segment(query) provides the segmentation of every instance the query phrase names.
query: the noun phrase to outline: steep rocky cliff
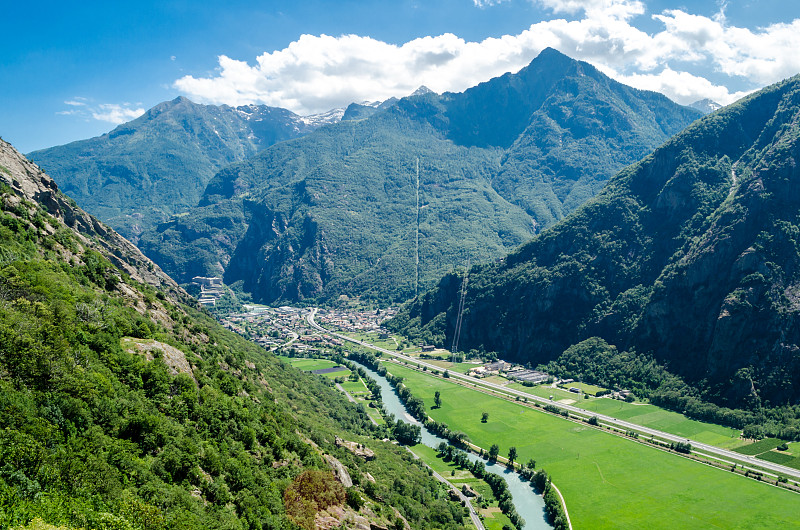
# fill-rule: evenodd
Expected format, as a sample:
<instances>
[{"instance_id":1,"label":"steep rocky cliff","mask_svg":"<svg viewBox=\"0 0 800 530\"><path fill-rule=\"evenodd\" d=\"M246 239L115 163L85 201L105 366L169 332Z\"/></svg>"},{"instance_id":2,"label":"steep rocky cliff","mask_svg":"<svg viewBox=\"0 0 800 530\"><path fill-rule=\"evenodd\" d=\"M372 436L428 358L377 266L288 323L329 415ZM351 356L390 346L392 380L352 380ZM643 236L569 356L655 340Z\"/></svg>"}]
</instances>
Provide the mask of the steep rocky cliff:
<instances>
[{"instance_id":1,"label":"steep rocky cliff","mask_svg":"<svg viewBox=\"0 0 800 530\"><path fill-rule=\"evenodd\" d=\"M136 281L150 285L170 294L176 300L186 301L190 298L177 284L135 246L104 224L78 207L74 201L62 193L55 182L36 165L19 153L13 146L0 139L0 181L8 185L17 195L16 201L26 199L43 207L56 219L77 234L86 247L98 251L113 264ZM56 229L50 225L46 225L50 231Z\"/></svg>"}]
</instances>

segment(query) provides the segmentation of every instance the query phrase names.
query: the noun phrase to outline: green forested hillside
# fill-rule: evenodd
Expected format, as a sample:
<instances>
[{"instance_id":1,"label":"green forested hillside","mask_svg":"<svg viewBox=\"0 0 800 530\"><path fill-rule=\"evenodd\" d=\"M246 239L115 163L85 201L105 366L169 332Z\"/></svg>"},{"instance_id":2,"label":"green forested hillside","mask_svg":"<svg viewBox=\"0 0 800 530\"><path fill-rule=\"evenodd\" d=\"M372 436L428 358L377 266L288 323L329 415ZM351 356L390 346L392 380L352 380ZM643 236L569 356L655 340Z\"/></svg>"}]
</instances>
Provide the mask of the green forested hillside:
<instances>
[{"instance_id":1,"label":"green forested hillside","mask_svg":"<svg viewBox=\"0 0 800 530\"><path fill-rule=\"evenodd\" d=\"M76 200L81 207L100 218L135 243L141 232L177 213L196 205L207 183L216 172L229 164L240 161L277 142L306 134L315 128L288 110L254 105L238 107L200 105L181 97L159 104L140 117L98 137L34 152L29 156L54 178L64 192Z\"/></svg>"},{"instance_id":2,"label":"green forested hillside","mask_svg":"<svg viewBox=\"0 0 800 530\"><path fill-rule=\"evenodd\" d=\"M800 78L794 76L700 120L646 158L618 174L596 198L498 264L475 266L470 272L460 344L465 348L485 348L517 361L535 364L556 360L551 368L561 371L566 364L581 372L598 356L607 356L618 371L604 376L617 381L636 379L662 402L680 410L696 407L699 399L748 412L738 415L719 409L698 410L697 416L739 424L764 422L766 408L779 429L791 426L785 435L798 436L797 406L800 401L800 340L796 297L800 267L797 170L800 105ZM460 278L449 274L434 289L406 307L394 326L409 333L448 344L456 323Z\"/></svg>"},{"instance_id":3,"label":"green forested hillside","mask_svg":"<svg viewBox=\"0 0 800 530\"><path fill-rule=\"evenodd\" d=\"M296 140L275 145L251 159L221 171L208 185L199 207L160 226L140 239L143 250L181 283L198 274L224 275L226 283L239 285L260 301L327 299L343 294L398 301L415 294L417 208L416 163L419 159L419 245L421 286L428 287L441 275L468 260L487 261L499 258L594 195L614 172L642 156L700 115L697 111L678 106L659 94L635 90L610 80L590 66L548 49L523 70L483 83L460 94L421 93L381 109L352 109L351 118Z\"/></svg>"},{"instance_id":4,"label":"green forested hillside","mask_svg":"<svg viewBox=\"0 0 800 530\"><path fill-rule=\"evenodd\" d=\"M264 350L221 328L210 316L180 302L188 297L173 284L164 290L157 268L142 272L126 248L113 245L113 232L78 210L57 189L52 181L0 140L0 529L49 525L91 529L277 529L312 528L315 513L333 505L329 513L359 524L379 528L461 528L464 512L404 449L379 440L388 433L373 426L361 407L348 403L320 378L294 370ZM365 444L376 453L376 460L366 461L335 445L335 436ZM338 459L356 484L346 489L335 478L322 454ZM79 231L82 222L95 223L95 232ZM113 256L129 268L115 266L105 256Z\"/></svg>"},{"instance_id":5,"label":"green forested hillside","mask_svg":"<svg viewBox=\"0 0 800 530\"><path fill-rule=\"evenodd\" d=\"M240 282L260 300L299 299L343 293L401 300L414 288L416 157L420 156L420 256L426 279L433 273L441 274L468 257L486 260L522 243L534 232L533 223L520 209L507 204L489 185L489 179L499 163L498 151L462 147L432 135L430 126L389 111L362 122L347 122L320 131L311 142L285 142L243 164L222 172L209 185L204 200L207 204L164 226L156 241L144 237L141 248L183 281L205 270L193 266L199 256L207 264L225 264L226 283ZM186 258L187 252L195 252L194 259ZM181 271L178 259L186 260Z\"/></svg>"}]
</instances>

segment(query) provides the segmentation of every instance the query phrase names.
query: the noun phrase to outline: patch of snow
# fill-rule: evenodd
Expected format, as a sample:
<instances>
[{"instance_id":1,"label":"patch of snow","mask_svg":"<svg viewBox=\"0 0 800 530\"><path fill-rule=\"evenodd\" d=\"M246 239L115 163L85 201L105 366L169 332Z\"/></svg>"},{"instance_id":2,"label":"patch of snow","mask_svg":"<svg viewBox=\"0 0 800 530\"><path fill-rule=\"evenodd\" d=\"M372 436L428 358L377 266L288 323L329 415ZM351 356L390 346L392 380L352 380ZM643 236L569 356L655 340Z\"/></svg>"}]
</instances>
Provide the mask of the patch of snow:
<instances>
[{"instance_id":1,"label":"patch of snow","mask_svg":"<svg viewBox=\"0 0 800 530\"><path fill-rule=\"evenodd\" d=\"M702 99L691 104L688 106L706 114L710 113L722 108L722 105L712 100L708 99Z\"/></svg>"},{"instance_id":2,"label":"patch of snow","mask_svg":"<svg viewBox=\"0 0 800 530\"><path fill-rule=\"evenodd\" d=\"M315 127L319 127L323 125L340 122L345 112L345 108L336 108L329 111L317 114L299 117L299 121L309 126Z\"/></svg>"}]
</instances>

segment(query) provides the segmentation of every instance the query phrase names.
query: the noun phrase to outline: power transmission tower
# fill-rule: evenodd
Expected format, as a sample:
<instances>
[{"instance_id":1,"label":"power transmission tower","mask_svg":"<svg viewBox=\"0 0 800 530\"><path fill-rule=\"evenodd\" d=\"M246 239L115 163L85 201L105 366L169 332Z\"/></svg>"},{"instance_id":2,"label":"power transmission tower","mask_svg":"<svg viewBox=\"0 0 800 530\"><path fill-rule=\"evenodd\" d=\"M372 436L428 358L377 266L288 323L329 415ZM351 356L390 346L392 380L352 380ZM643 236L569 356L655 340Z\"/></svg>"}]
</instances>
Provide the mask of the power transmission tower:
<instances>
[{"instance_id":1,"label":"power transmission tower","mask_svg":"<svg viewBox=\"0 0 800 530\"><path fill-rule=\"evenodd\" d=\"M451 349L451 353L454 357L458 347L463 319L463 315L469 275L470 261L468 258L463 280L462 281L459 306L457 319L453 342Z\"/></svg>"}]
</instances>

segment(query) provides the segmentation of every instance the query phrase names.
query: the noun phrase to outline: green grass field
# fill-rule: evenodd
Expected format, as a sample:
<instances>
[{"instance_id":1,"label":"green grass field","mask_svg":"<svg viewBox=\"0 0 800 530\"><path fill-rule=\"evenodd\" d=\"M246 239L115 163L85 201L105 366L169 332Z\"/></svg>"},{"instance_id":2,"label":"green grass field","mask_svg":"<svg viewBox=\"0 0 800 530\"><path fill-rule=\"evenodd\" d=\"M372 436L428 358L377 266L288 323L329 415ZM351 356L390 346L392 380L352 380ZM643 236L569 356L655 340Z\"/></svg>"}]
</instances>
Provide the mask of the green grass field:
<instances>
[{"instance_id":1,"label":"green grass field","mask_svg":"<svg viewBox=\"0 0 800 530\"><path fill-rule=\"evenodd\" d=\"M796 463L797 457L782 452L774 451L769 451L758 455L758 458L779 464L795 468L796 469L800 469L800 468L796 467Z\"/></svg>"},{"instance_id":2,"label":"green grass field","mask_svg":"<svg viewBox=\"0 0 800 530\"><path fill-rule=\"evenodd\" d=\"M397 351L397 346L403 340L400 338L392 335L387 339L380 339L378 332L364 332L356 333L350 332L343 335L345 335L358 340L367 342L373 345L378 346L393 351ZM410 346L401 351L403 352L419 351L419 346Z\"/></svg>"},{"instance_id":3,"label":"green grass field","mask_svg":"<svg viewBox=\"0 0 800 530\"><path fill-rule=\"evenodd\" d=\"M628 421L647 427L653 428L727 449L731 449L746 444L739 437L740 431L731 428L690 419L681 414L663 409L654 405L639 402L631 403L604 397L598 398L582 399L577 394L558 388L553 388L546 386L525 387L517 383L511 383L508 387L541 397L548 398L553 395L553 401L570 400L575 401L577 406L585 409Z\"/></svg>"},{"instance_id":4,"label":"green grass field","mask_svg":"<svg viewBox=\"0 0 800 530\"><path fill-rule=\"evenodd\" d=\"M442 360L435 360L425 359L424 361L430 364L435 365L443 369L464 374L471 370L479 365L472 363L453 363L448 361Z\"/></svg>"},{"instance_id":5,"label":"green grass field","mask_svg":"<svg viewBox=\"0 0 800 530\"><path fill-rule=\"evenodd\" d=\"M294 367L304 371L311 371L319 369L329 368L337 365L338 364L330 360L324 359L303 358L281 357L280 358Z\"/></svg>"},{"instance_id":6,"label":"green grass field","mask_svg":"<svg viewBox=\"0 0 800 530\"><path fill-rule=\"evenodd\" d=\"M388 371L406 378L406 383L413 393L424 400L434 418L466 433L473 442L485 448L497 443L503 456L513 444L518 449L518 462L533 458L554 477L554 481L563 493L575 528L693 528L787 528L796 525L800 506L800 495L720 470L581 424L546 414L517 402L510 402L387 362ZM431 410L435 390L441 391L442 407ZM482 410L491 413L486 425L479 420Z\"/></svg>"},{"instance_id":7,"label":"green grass field","mask_svg":"<svg viewBox=\"0 0 800 530\"><path fill-rule=\"evenodd\" d=\"M505 386L509 384L509 380L504 377L497 375L486 377L481 379L483 381L499 385Z\"/></svg>"},{"instance_id":8,"label":"green grass field","mask_svg":"<svg viewBox=\"0 0 800 530\"><path fill-rule=\"evenodd\" d=\"M449 365L453 363L450 362L451 357L451 353L447 351L437 350L430 352L425 352L425 356L424 360L432 363L433 364L437 362L444 362ZM423 359L421 356L422 353L419 347L416 347L414 352L412 356L416 358Z\"/></svg>"},{"instance_id":9,"label":"green grass field","mask_svg":"<svg viewBox=\"0 0 800 530\"><path fill-rule=\"evenodd\" d=\"M343 389L351 395L356 402L363 404L367 413L376 424L383 425L386 423L379 410L375 408L369 407L371 393L364 383L362 379L358 381L346 381L340 384Z\"/></svg>"},{"instance_id":10,"label":"green grass field","mask_svg":"<svg viewBox=\"0 0 800 530\"><path fill-rule=\"evenodd\" d=\"M364 405L367 412L368 416L374 420L377 425L385 425L386 422L381 414L377 409L368 407L368 401L362 401L357 399L357 401L361 401Z\"/></svg>"},{"instance_id":11,"label":"green grass field","mask_svg":"<svg viewBox=\"0 0 800 530\"><path fill-rule=\"evenodd\" d=\"M747 455L757 455L775 448L784 443L784 441L776 438L766 438L754 443L734 448L736 452Z\"/></svg>"},{"instance_id":12,"label":"green grass field","mask_svg":"<svg viewBox=\"0 0 800 530\"><path fill-rule=\"evenodd\" d=\"M563 399L577 401L579 396L566 390L558 388L554 388L548 385L538 385L531 387L527 387L519 383L513 382L506 385L508 388L518 390L533 395L549 399L552 395L553 401L557 402Z\"/></svg>"},{"instance_id":13,"label":"green grass field","mask_svg":"<svg viewBox=\"0 0 800 530\"><path fill-rule=\"evenodd\" d=\"M627 403L623 401L606 398L583 400L581 407L590 410L647 427L653 428L727 449L744 444L740 437L740 430L690 419L679 413L666 410L651 404L637 403Z\"/></svg>"},{"instance_id":14,"label":"green grass field","mask_svg":"<svg viewBox=\"0 0 800 530\"><path fill-rule=\"evenodd\" d=\"M301 358L294 358L279 356L282 360L290 364L294 367L301 370L309 372L320 369L330 368L339 365L333 361L325 359ZM342 371L333 372L326 374L321 374L325 377L334 379L340 377L347 378L351 372L346 369Z\"/></svg>"},{"instance_id":15,"label":"green grass field","mask_svg":"<svg viewBox=\"0 0 800 530\"><path fill-rule=\"evenodd\" d=\"M369 390L361 380L356 382L350 381L346 381L340 384L346 392L350 393L353 397L357 397L360 395L371 395L371 392Z\"/></svg>"},{"instance_id":16,"label":"green grass field","mask_svg":"<svg viewBox=\"0 0 800 530\"><path fill-rule=\"evenodd\" d=\"M596 393L607 389L586 383L573 382L568 384L562 385L568 390L571 386L582 390L583 393L588 394L592 396L596 395Z\"/></svg>"},{"instance_id":17,"label":"green grass field","mask_svg":"<svg viewBox=\"0 0 800 530\"><path fill-rule=\"evenodd\" d=\"M768 461L796 469L800 469L800 455L798 455L798 444L789 444L789 449L786 451L779 451L775 449L785 441L773 438L766 438L754 443L734 448L734 451Z\"/></svg>"}]
</instances>

